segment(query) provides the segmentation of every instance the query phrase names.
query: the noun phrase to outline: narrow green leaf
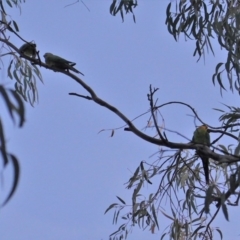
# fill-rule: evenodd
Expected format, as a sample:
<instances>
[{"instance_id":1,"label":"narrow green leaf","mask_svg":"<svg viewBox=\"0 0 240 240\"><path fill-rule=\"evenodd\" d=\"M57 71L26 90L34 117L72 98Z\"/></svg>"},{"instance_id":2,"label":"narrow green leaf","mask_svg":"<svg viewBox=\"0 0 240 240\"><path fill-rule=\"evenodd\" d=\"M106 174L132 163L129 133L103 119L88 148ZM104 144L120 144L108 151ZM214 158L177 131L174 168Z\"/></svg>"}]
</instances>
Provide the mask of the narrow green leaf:
<instances>
[{"instance_id":1,"label":"narrow green leaf","mask_svg":"<svg viewBox=\"0 0 240 240\"><path fill-rule=\"evenodd\" d=\"M233 173L230 177L230 189L231 193L234 193L236 188L236 175L234 174Z\"/></svg>"},{"instance_id":2,"label":"narrow green leaf","mask_svg":"<svg viewBox=\"0 0 240 240\"><path fill-rule=\"evenodd\" d=\"M171 2L170 2L167 7L166 10L166 16L167 16L166 21L166 23L169 18L171 14L170 10L171 8Z\"/></svg>"},{"instance_id":3,"label":"narrow green leaf","mask_svg":"<svg viewBox=\"0 0 240 240\"><path fill-rule=\"evenodd\" d=\"M25 121L25 111L24 104L22 99L15 91L11 90L11 92L18 104L18 112L17 112L20 118L19 127L22 127Z\"/></svg>"},{"instance_id":4,"label":"narrow green leaf","mask_svg":"<svg viewBox=\"0 0 240 240\"><path fill-rule=\"evenodd\" d=\"M122 224L118 229L118 230L111 234L109 235L112 236L120 231L121 231L122 227L126 224Z\"/></svg>"},{"instance_id":5,"label":"narrow green leaf","mask_svg":"<svg viewBox=\"0 0 240 240\"><path fill-rule=\"evenodd\" d=\"M10 1L8 0L6 0L7 4L12 8L12 5Z\"/></svg>"},{"instance_id":6,"label":"narrow green leaf","mask_svg":"<svg viewBox=\"0 0 240 240\"><path fill-rule=\"evenodd\" d=\"M110 237L114 235L120 231L118 230L116 231L111 234L110 234L109 238ZM113 239L115 239L114 237Z\"/></svg>"},{"instance_id":7,"label":"narrow green leaf","mask_svg":"<svg viewBox=\"0 0 240 240\"><path fill-rule=\"evenodd\" d=\"M219 144L218 147L220 147L223 151L224 153L228 154L228 152L227 148L223 145Z\"/></svg>"},{"instance_id":8,"label":"narrow green leaf","mask_svg":"<svg viewBox=\"0 0 240 240\"><path fill-rule=\"evenodd\" d=\"M15 192L18 184L19 183L20 171L20 167L18 161L18 160L14 155L10 154L9 156L11 161L12 161L14 173L13 184L10 192L6 199L3 203L2 206L6 205L6 204L11 198Z\"/></svg>"},{"instance_id":9,"label":"narrow green leaf","mask_svg":"<svg viewBox=\"0 0 240 240\"><path fill-rule=\"evenodd\" d=\"M213 110L220 111L221 112L225 112L223 110L215 108L213 108Z\"/></svg>"},{"instance_id":10,"label":"narrow green leaf","mask_svg":"<svg viewBox=\"0 0 240 240\"><path fill-rule=\"evenodd\" d=\"M219 63L216 65L215 72L217 74L219 69L224 63Z\"/></svg>"},{"instance_id":11,"label":"narrow green leaf","mask_svg":"<svg viewBox=\"0 0 240 240\"><path fill-rule=\"evenodd\" d=\"M123 23L124 21L124 17L122 9L120 9L120 13L122 20Z\"/></svg>"},{"instance_id":12,"label":"narrow green leaf","mask_svg":"<svg viewBox=\"0 0 240 240\"><path fill-rule=\"evenodd\" d=\"M15 121L13 114L13 110L12 112L13 108L13 104L11 102L5 89L1 84L0 86L0 93L5 101L7 108L8 111L10 116L11 116L11 117L13 121L14 123Z\"/></svg>"},{"instance_id":13,"label":"narrow green leaf","mask_svg":"<svg viewBox=\"0 0 240 240\"><path fill-rule=\"evenodd\" d=\"M206 192L205 202L204 209L205 213L209 213L210 209L209 207L212 201L213 186L209 186L209 187Z\"/></svg>"},{"instance_id":14,"label":"narrow green leaf","mask_svg":"<svg viewBox=\"0 0 240 240\"><path fill-rule=\"evenodd\" d=\"M161 237L161 239L159 240L163 240L166 234L167 236L167 233L166 233L164 233Z\"/></svg>"},{"instance_id":15,"label":"narrow green leaf","mask_svg":"<svg viewBox=\"0 0 240 240\"><path fill-rule=\"evenodd\" d=\"M133 19L134 23L136 23L136 19L134 13L133 15Z\"/></svg>"},{"instance_id":16,"label":"narrow green leaf","mask_svg":"<svg viewBox=\"0 0 240 240\"><path fill-rule=\"evenodd\" d=\"M142 171L144 171L144 167L143 162L142 160L140 164L141 170Z\"/></svg>"},{"instance_id":17,"label":"narrow green leaf","mask_svg":"<svg viewBox=\"0 0 240 240\"><path fill-rule=\"evenodd\" d=\"M152 209L151 207L154 219L155 222L159 230L158 220L157 219L155 208L153 203L152 205Z\"/></svg>"},{"instance_id":18,"label":"narrow green leaf","mask_svg":"<svg viewBox=\"0 0 240 240\"><path fill-rule=\"evenodd\" d=\"M3 128L1 118L0 121L0 138L1 146L0 150L3 158L4 164L5 167L8 163L8 159L7 152L6 148L5 139Z\"/></svg>"},{"instance_id":19,"label":"narrow green leaf","mask_svg":"<svg viewBox=\"0 0 240 240\"><path fill-rule=\"evenodd\" d=\"M225 203L222 203L222 210L225 217L228 222L229 220L227 207Z\"/></svg>"},{"instance_id":20,"label":"narrow green leaf","mask_svg":"<svg viewBox=\"0 0 240 240\"><path fill-rule=\"evenodd\" d=\"M218 37L218 42L220 45L221 46L226 49L228 47L223 43L222 38L222 36L220 34Z\"/></svg>"},{"instance_id":21,"label":"narrow green leaf","mask_svg":"<svg viewBox=\"0 0 240 240\"><path fill-rule=\"evenodd\" d=\"M2 12L1 13L2 17L2 21L3 23L8 24L8 30L11 31L11 27L10 26L11 22L7 23L6 16L6 14ZM1 2L2 2L2 1L1 0Z\"/></svg>"},{"instance_id":22,"label":"narrow green leaf","mask_svg":"<svg viewBox=\"0 0 240 240\"><path fill-rule=\"evenodd\" d=\"M21 82L16 72L16 70L14 70L13 73L14 78L18 81L16 82L19 82L21 85Z\"/></svg>"},{"instance_id":23,"label":"narrow green leaf","mask_svg":"<svg viewBox=\"0 0 240 240\"><path fill-rule=\"evenodd\" d=\"M206 36L207 41L211 51L214 56L215 56L214 51L212 47L211 42L208 36Z\"/></svg>"},{"instance_id":24,"label":"narrow green leaf","mask_svg":"<svg viewBox=\"0 0 240 240\"><path fill-rule=\"evenodd\" d=\"M116 196L121 203L126 204L124 200L117 196Z\"/></svg>"},{"instance_id":25,"label":"narrow green leaf","mask_svg":"<svg viewBox=\"0 0 240 240\"><path fill-rule=\"evenodd\" d=\"M8 71L7 69L8 73L8 77L11 79L13 79L13 77L11 73L11 67L13 62L13 58L10 62L9 66L8 67Z\"/></svg>"},{"instance_id":26,"label":"narrow green leaf","mask_svg":"<svg viewBox=\"0 0 240 240\"><path fill-rule=\"evenodd\" d=\"M196 47L195 51L193 55L194 57L196 54L197 51L200 58L202 54L200 46L199 41L196 41Z\"/></svg>"},{"instance_id":27,"label":"narrow green leaf","mask_svg":"<svg viewBox=\"0 0 240 240\"><path fill-rule=\"evenodd\" d=\"M112 224L115 224L115 219L117 210L115 210L114 213L113 220Z\"/></svg>"},{"instance_id":28,"label":"narrow green leaf","mask_svg":"<svg viewBox=\"0 0 240 240\"><path fill-rule=\"evenodd\" d=\"M6 15L6 13L2 3L2 1L0 1L0 6L1 8L3 13L1 13Z\"/></svg>"},{"instance_id":29,"label":"narrow green leaf","mask_svg":"<svg viewBox=\"0 0 240 240\"><path fill-rule=\"evenodd\" d=\"M28 82L26 78L27 77L24 77L23 82L23 84L24 90L23 90L26 96L28 86Z\"/></svg>"},{"instance_id":30,"label":"narrow green leaf","mask_svg":"<svg viewBox=\"0 0 240 240\"><path fill-rule=\"evenodd\" d=\"M34 106L31 96L31 91L29 90L25 93L27 93L28 100L31 106L34 107Z\"/></svg>"},{"instance_id":31,"label":"narrow green leaf","mask_svg":"<svg viewBox=\"0 0 240 240\"><path fill-rule=\"evenodd\" d=\"M200 229L205 228L205 226L199 226L199 227L195 229L195 230L191 236L192 237L196 234L197 234Z\"/></svg>"},{"instance_id":32,"label":"narrow green leaf","mask_svg":"<svg viewBox=\"0 0 240 240\"><path fill-rule=\"evenodd\" d=\"M122 1L120 2L118 7L115 12L115 15L118 11L122 11L122 8L124 4L124 0L120 0Z\"/></svg>"},{"instance_id":33,"label":"narrow green leaf","mask_svg":"<svg viewBox=\"0 0 240 240\"><path fill-rule=\"evenodd\" d=\"M32 70L28 65L28 69L27 67L29 76L29 81L33 80L32 79Z\"/></svg>"},{"instance_id":34,"label":"narrow green leaf","mask_svg":"<svg viewBox=\"0 0 240 240\"><path fill-rule=\"evenodd\" d=\"M118 217L120 212L120 210L118 210L115 218L115 224L117 224Z\"/></svg>"},{"instance_id":35,"label":"narrow green leaf","mask_svg":"<svg viewBox=\"0 0 240 240\"><path fill-rule=\"evenodd\" d=\"M237 183L240 184L240 166L239 166L236 171L237 177Z\"/></svg>"},{"instance_id":36,"label":"narrow green leaf","mask_svg":"<svg viewBox=\"0 0 240 240\"><path fill-rule=\"evenodd\" d=\"M113 0L112 4L110 6L110 14L114 15L114 11L117 0Z\"/></svg>"},{"instance_id":37,"label":"narrow green leaf","mask_svg":"<svg viewBox=\"0 0 240 240\"><path fill-rule=\"evenodd\" d=\"M16 31L17 32L19 32L19 29L17 24L13 19L13 24Z\"/></svg>"},{"instance_id":38,"label":"narrow green leaf","mask_svg":"<svg viewBox=\"0 0 240 240\"><path fill-rule=\"evenodd\" d=\"M229 72L230 74L230 68L231 58L231 54L229 53L227 58L227 62L225 64L225 68L228 74Z\"/></svg>"},{"instance_id":39,"label":"narrow green leaf","mask_svg":"<svg viewBox=\"0 0 240 240\"><path fill-rule=\"evenodd\" d=\"M127 239L128 232L126 228L125 235L125 239Z\"/></svg>"},{"instance_id":40,"label":"narrow green leaf","mask_svg":"<svg viewBox=\"0 0 240 240\"><path fill-rule=\"evenodd\" d=\"M171 220L173 221L176 220L162 211L160 210L164 216L165 216Z\"/></svg>"},{"instance_id":41,"label":"narrow green leaf","mask_svg":"<svg viewBox=\"0 0 240 240\"><path fill-rule=\"evenodd\" d=\"M106 214L109 210L118 205L117 203L115 203L111 204L105 211L104 214Z\"/></svg>"},{"instance_id":42,"label":"narrow green leaf","mask_svg":"<svg viewBox=\"0 0 240 240\"><path fill-rule=\"evenodd\" d=\"M140 182L137 187L136 187L134 191L135 195L137 195L140 190L142 186L143 182L141 179Z\"/></svg>"},{"instance_id":43,"label":"narrow green leaf","mask_svg":"<svg viewBox=\"0 0 240 240\"><path fill-rule=\"evenodd\" d=\"M133 175L134 176L129 179L129 183L127 187L129 189L130 189L135 181L139 179L138 176L139 170L139 166L135 171Z\"/></svg>"},{"instance_id":44,"label":"narrow green leaf","mask_svg":"<svg viewBox=\"0 0 240 240\"><path fill-rule=\"evenodd\" d=\"M195 204L194 197L195 196L191 195L190 202L191 206L196 214L198 214Z\"/></svg>"},{"instance_id":45,"label":"narrow green leaf","mask_svg":"<svg viewBox=\"0 0 240 240\"><path fill-rule=\"evenodd\" d=\"M223 239L223 235L221 231L221 230L218 229L218 228L214 229L218 232L221 238L221 240Z\"/></svg>"},{"instance_id":46,"label":"narrow green leaf","mask_svg":"<svg viewBox=\"0 0 240 240\"><path fill-rule=\"evenodd\" d=\"M168 23L167 27L168 31L172 36L173 34L173 30L172 32L171 24Z\"/></svg>"}]
</instances>

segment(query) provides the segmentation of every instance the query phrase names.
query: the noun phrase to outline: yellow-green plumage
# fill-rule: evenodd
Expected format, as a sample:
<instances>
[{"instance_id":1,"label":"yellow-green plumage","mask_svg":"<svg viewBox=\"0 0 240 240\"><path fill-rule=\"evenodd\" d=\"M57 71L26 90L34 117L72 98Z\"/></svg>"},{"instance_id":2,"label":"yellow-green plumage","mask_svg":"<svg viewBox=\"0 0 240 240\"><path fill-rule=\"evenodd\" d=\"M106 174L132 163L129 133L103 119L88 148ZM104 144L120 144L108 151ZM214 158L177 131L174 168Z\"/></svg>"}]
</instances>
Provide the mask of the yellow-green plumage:
<instances>
[{"instance_id":1,"label":"yellow-green plumage","mask_svg":"<svg viewBox=\"0 0 240 240\"><path fill-rule=\"evenodd\" d=\"M210 135L208 132L208 128L206 125L202 125L195 130L192 140L193 143L201 144L205 145L209 147L210 145ZM198 151L197 152L198 156L201 158L203 165L203 167L205 175L206 183L209 184L209 168L208 170L209 161L208 157L204 156L203 154Z\"/></svg>"},{"instance_id":2,"label":"yellow-green plumage","mask_svg":"<svg viewBox=\"0 0 240 240\"><path fill-rule=\"evenodd\" d=\"M22 54L26 55L32 58L36 58L37 53L36 44L31 42L30 42L23 44L19 49L19 50L21 53Z\"/></svg>"}]
</instances>

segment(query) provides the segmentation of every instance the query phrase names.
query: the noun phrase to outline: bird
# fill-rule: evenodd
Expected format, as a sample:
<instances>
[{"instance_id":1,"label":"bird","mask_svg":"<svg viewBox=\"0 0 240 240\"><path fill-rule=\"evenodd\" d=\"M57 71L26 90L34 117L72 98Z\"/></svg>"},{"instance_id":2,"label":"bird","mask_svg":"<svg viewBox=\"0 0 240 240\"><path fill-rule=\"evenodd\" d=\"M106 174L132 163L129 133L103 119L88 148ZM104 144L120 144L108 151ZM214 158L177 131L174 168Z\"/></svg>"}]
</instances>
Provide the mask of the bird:
<instances>
[{"instance_id":1,"label":"bird","mask_svg":"<svg viewBox=\"0 0 240 240\"><path fill-rule=\"evenodd\" d=\"M43 55L45 59L45 63L50 67L52 67L61 70L67 70L67 71L71 70L77 73L79 73L83 75L83 76L85 75L76 69L77 68L72 67L76 65L76 63L69 61L63 58L58 56L51 53L46 53Z\"/></svg>"},{"instance_id":2,"label":"bird","mask_svg":"<svg viewBox=\"0 0 240 240\"><path fill-rule=\"evenodd\" d=\"M36 58L37 53L36 44L32 42L26 42L28 43L24 43L19 49L20 53L30 57L32 58Z\"/></svg>"},{"instance_id":3,"label":"bird","mask_svg":"<svg viewBox=\"0 0 240 240\"><path fill-rule=\"evenodd\" d=\"M193 143L206 145L206 146L210 147L210 135L208 131L208 126L206 125L202 125L195 129L192 140ZM209 184L209 170L208 165L209 167L209 161L208 157L201 153L197 150L196 152L199 157L201 158L203 166L205 177L206 183Z\"/></svg>"}]
</instances>

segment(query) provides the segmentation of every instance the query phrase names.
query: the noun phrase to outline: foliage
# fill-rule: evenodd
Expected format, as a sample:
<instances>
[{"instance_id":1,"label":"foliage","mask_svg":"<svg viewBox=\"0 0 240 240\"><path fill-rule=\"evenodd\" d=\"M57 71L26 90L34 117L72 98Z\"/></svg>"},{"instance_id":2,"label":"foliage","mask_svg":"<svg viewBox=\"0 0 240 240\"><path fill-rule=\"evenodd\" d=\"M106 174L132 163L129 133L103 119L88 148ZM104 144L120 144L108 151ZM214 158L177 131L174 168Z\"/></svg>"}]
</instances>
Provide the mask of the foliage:
<instances>
[{"instance_id":1,"label":"foliage","mask_svg":"<svg viewBox=\"0 0 240 240\"><path fill-rule=\"evenodd\" d=\"M143 229L148 228L154 234L159 227L161 216L165 217L169 223L168 227L162 235L162 239L168 238L173 239L196 239L200 237L203 239L214 239L216 233L223 237L220 228L211 226L221 208L224 216L227 221L229 220L228 210L228 206L237 206L240 194L236 191L240 183L240 167L237 162L239 161L239 142L237 137L233 133L239 134L239 123L234 122L237 118L238 113L235 108L228 108L232 111L228 113L218 109L217 110L224 114L218 119L222 122L222 127L214 127L210 126L209 132L220 135L211 142L211 148L215 151L204 152L208 148L197 147L196 149L203 151L205 155L209 156L210 170L210 185L206 185L202 165L198 160L198 155L183 147L175 147L174 143L169 141L167 134L168 130L164 126L164 122L158 123L157 119L165 119L160 113L161 108L170 104L182 104L191 109L196 119L203 123L192 107L186 104L179 102L166 103L159 106L154 104L153 96L156 92L150 88L149 99L151 108L149 112L151 114L147 128L155 128L157 133L156 138L161 139L160 148L157 159L152 163L142 161L128 182L127 187L132 193L132 203L127 203L118 196L120 203L114 203L109 206L105 213L114 210L113 221L114 224L119 223L120 227L110 235L110 239L123 239L131 230L136 225ZM221 139L227 136L231 140L237 142L236 146L232 145L226 147L220 144ZM151 187L154 191L146 193L146 186L150 184L154 186ZM176 132L177 135L183 135L180 133Z\"/></svg>"},{"instance_id":2,"label":"foliage","mask_svg":"<svg viewBox=\"0 0 240 240\"><path fill-rule=\"evenodd\" d=\"M214 54L214 49L211 42L216 38L221 48L225 50L227 54L226 62L221 62L216 65L215 72L213 73L212 80L214 84L218 82L221 90L226 90L222 80L224 72L228 80L231 91L235 89L240 93L240 69L239 65L240 55L240 37L239 33L240 19L240 4L238 0L211 0L207 2L203 0L177 0L168 4L166 10L166 23L168 31L174 38L177 42L182 34L187 39L195 41L196 46L192 56L198 56L198 60L202 57L206 58L206 53L211 52ZM124 20L124 9L126 14L130 12L133 14L134 21L135 23L135 17L133 10L137 5L137 1L127 0L120 0L122 1L113 0L113 1L110 7L110 13L114 16L120 13L122 20Z\"/></svg>"},{"instance_id":3,"label":"foliage","mask_svg":"<svg viewBox=\"0 0 240 240\"><path fill-rule=\"evenodd\" d=\"M15 51L17 48L10 43L10 45L4 44L1 47L1 58L8 56L12 56L10 63L7 70L9 78L15 81L15 90L6 88L4 85L0 85L0 91L1 99L7 110L14 124L16 121L16 116L20 117L18 126L21 127L23 126L25 118L25 110L23 100L29 101L32 106L37 99L36 75L41 81L41 75L37 67L31 64L26 60L21 59ZM3 124L1 116L3 113L1 110L0 115L0 151L2 158L3 166L3 170L10 164L12 164L14 172L13 177L13 183L9 193L6 198L0 206L4 206L10 199L13 195L16 190L19 181L20 169L18 158L8 151L6 141ZM0 1L1 14L0 29L0 37L3 43L8 42L10 38L9 34L14 33L21 38L17 33L19 30L17 23L13 20L8 21L9 15L5 12L6 6L11 7L16 7L20 9L20 3L26 1L16 0L7 0L5 1ZM13 46L14 48L10 47Z\"/></svg>"},{"instance_id":4,"label":"foliage","mask_svg":"<svg viewBox=\"0 0 240 240\"><path fill-rule=\"evenodd\" d=\"M135 16L133 12L133 7L134 9L137 5L137 0L113 0L113 1L110 7L110 14L112 14L114 16L116 16L119 12L120 14L123 22L124 20L124 11L125 9L125 14L132 13L134 22L136 22Z\"/></svg>"},{"instance_id":5,"label":"foliage","mask_svg":"<svg viewBox=\"0 0 240 240\"><path fill-rule=\"evenodd\" d=\"M29 101L32 106L38 100L38 96L36 82L36 78L42 81L42 77L40 72L38 68L30 62L22 59L22 56L17 53L15 49L19 50L12 44L11 44L10 37L10 33L14 34L18 37L24 42L28 42L26 40L22 39L22 37L18 35L19 29L17 23L13 20L8 20L8 16L3 5L2 0L0 5L1 9L2 21L0 21L0 37L4 43L10 43L10 44L3 44L1 48L1 53L2 51L1 57L12 56L11 60L8 67L8 77L13 80L15 80L15 90L22 96L25 101ZM13 0L5 2L11 7L15 6L19 8L21 1Z\"/></svg>"},{"instance_id":6,"label":"foliage","mask_svg":"<svg viewBox=\"0 0 240 240\"><path fill-rule=\"evenodd\" d=\"M219 234L222 240L223 236L220 228L211 226L221 208L225 219L229 221L228 206L237 206L240 196L238 188L240 183L240 175L239 156L240 148L239 139L240 135L239 126L240 111L238 107L226 106L229 111L225 111L221 109L215 109L223 114L219 117L220 127L209 126L209 133L218 133L218 137L211 142L211 151L203 151L205 155L209 156L211 179L209 187L202 180L203 170L194 153L169 141L164 125L164 121L160 122L156 119L161 119L160 109L164 106L177 103L167 103L160 106L155 106L151 97L150 98L150 110L151 116L147 128L156 128L156 138L161 140L159 155L154 164L142 161L129 181L127 187L132 192L132 202L128 204L124 202L111 204L106 211L114 211L113 224L119 223L120 227L110 235L110 239L124 239L130 230L136 225L144 229L148 227L153 234L159 226L158 219L162 219L161 215L169 220L169 226L163 234L161 239L169 238L174 239L214 239L215 234ZM227 77L231 91L235 88L240 94L239 63L240 56L239 51L240 42L239 31L240 9L239 1L217 0L207 2L202 0L177 0L168 4L166 8L166 25L169 32L177 42L181 35L190 40L194 40L196 45L193 55L198 57L198 60L210 52L214 55L214 49L211 42L216 38L221 48L225 50L227 54L226 63L217 63L212 79L214 84L218 82L221 92L226 89L223 83L223 76ZM147 195L145 191L147 185L152 183L156 185L155 190ZM205 124L191 107L181 102L193 111L195 117L200 123ZM222 138L228 138L228 142L235 142L226 146L221 144ZM154 92L150 89L149 96L153 97ZM169 154L169 149L173 149L173 154ZM167 201L168 207L164 208ZM213 155L217 153L218 157ZM181 135L183 133L175 133Z\"/></svg>"},{"instance_id":7,"label":"foliage","mask_svg":"<svg viewBox=\"0 0 240 240\"><path fill-rule=\"evenodd\" d=\"M1 114L0 117L0 151L2 158L4 170L11 162L14 170L13 183L10 192L7 197L1 205L2 206L4 206L10 199L15 191L18 184L20 171L19 163L17 158L7 150L7 146L6 144L4 131L3 124L1 118ZM18 94L13 90L11 89L7 89L2 85L0 85L0 94L4 102L8 112L13 122L15 122L16 114L19 118L19 127L23 126L25 116L24 107L22 100Z\"/></svg>"},{"instance_id":8,"label":"foliage","mask_svg":"<svg viewBox=\"0 0 240 240\"><path fill-rule=\"evenodd\" d=\"M240 87L240 70L239 66L240 52L240 37L239 33L240 13L240 8L239 1L226 0L222 1L216 0L209 1L209 4L202 0L179 0L174 3L176 4L169 3L166 10L166 23L168 31L174 38L176 42L182 33L187 39L195 40L196 46L193 55L198 56L198 60L208 52L211 51L214 55L214 52L211 41L216 37L221 48L225 49L227 53L227 58L225 63L218 63L212 78L213 83L218 82L221 89L225 89L222 80L222 73L226 72L225 76L228 78L230 88L233 92L234 87L239 93Z\"/></svg>"}]
</instances>

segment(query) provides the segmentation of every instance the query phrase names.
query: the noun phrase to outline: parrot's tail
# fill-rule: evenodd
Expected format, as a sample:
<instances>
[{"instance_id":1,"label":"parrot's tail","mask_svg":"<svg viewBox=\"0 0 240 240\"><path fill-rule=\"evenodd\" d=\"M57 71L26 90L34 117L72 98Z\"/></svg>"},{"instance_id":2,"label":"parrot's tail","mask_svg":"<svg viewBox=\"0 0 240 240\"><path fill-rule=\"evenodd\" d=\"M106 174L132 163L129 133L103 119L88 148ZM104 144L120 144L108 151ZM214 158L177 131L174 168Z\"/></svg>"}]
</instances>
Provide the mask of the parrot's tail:
<instances>
[{"instance_id":1,"label":"parrot's tail","mask_svg":"<svg viewBox=\"0 0 240 240\"><path fill-rule=\"evenodd\" d=\"M84 74L79 71L72 66L70 66L70 69L75 72L78 73L79 73L84 76Z\"/></svg>"},{"instance_id":2,"label":"parrot's tail","mask_svg":"<svg viewBox=\"0 0 240 240\"><path fill-rule=\"evenodd\" d=\"M209 168L208 164L209 166L208 158L204 156L201 156L201 158L203 166L204 173L205 175L206 183L209 184Z\"/></svg>"}]
</instances>

